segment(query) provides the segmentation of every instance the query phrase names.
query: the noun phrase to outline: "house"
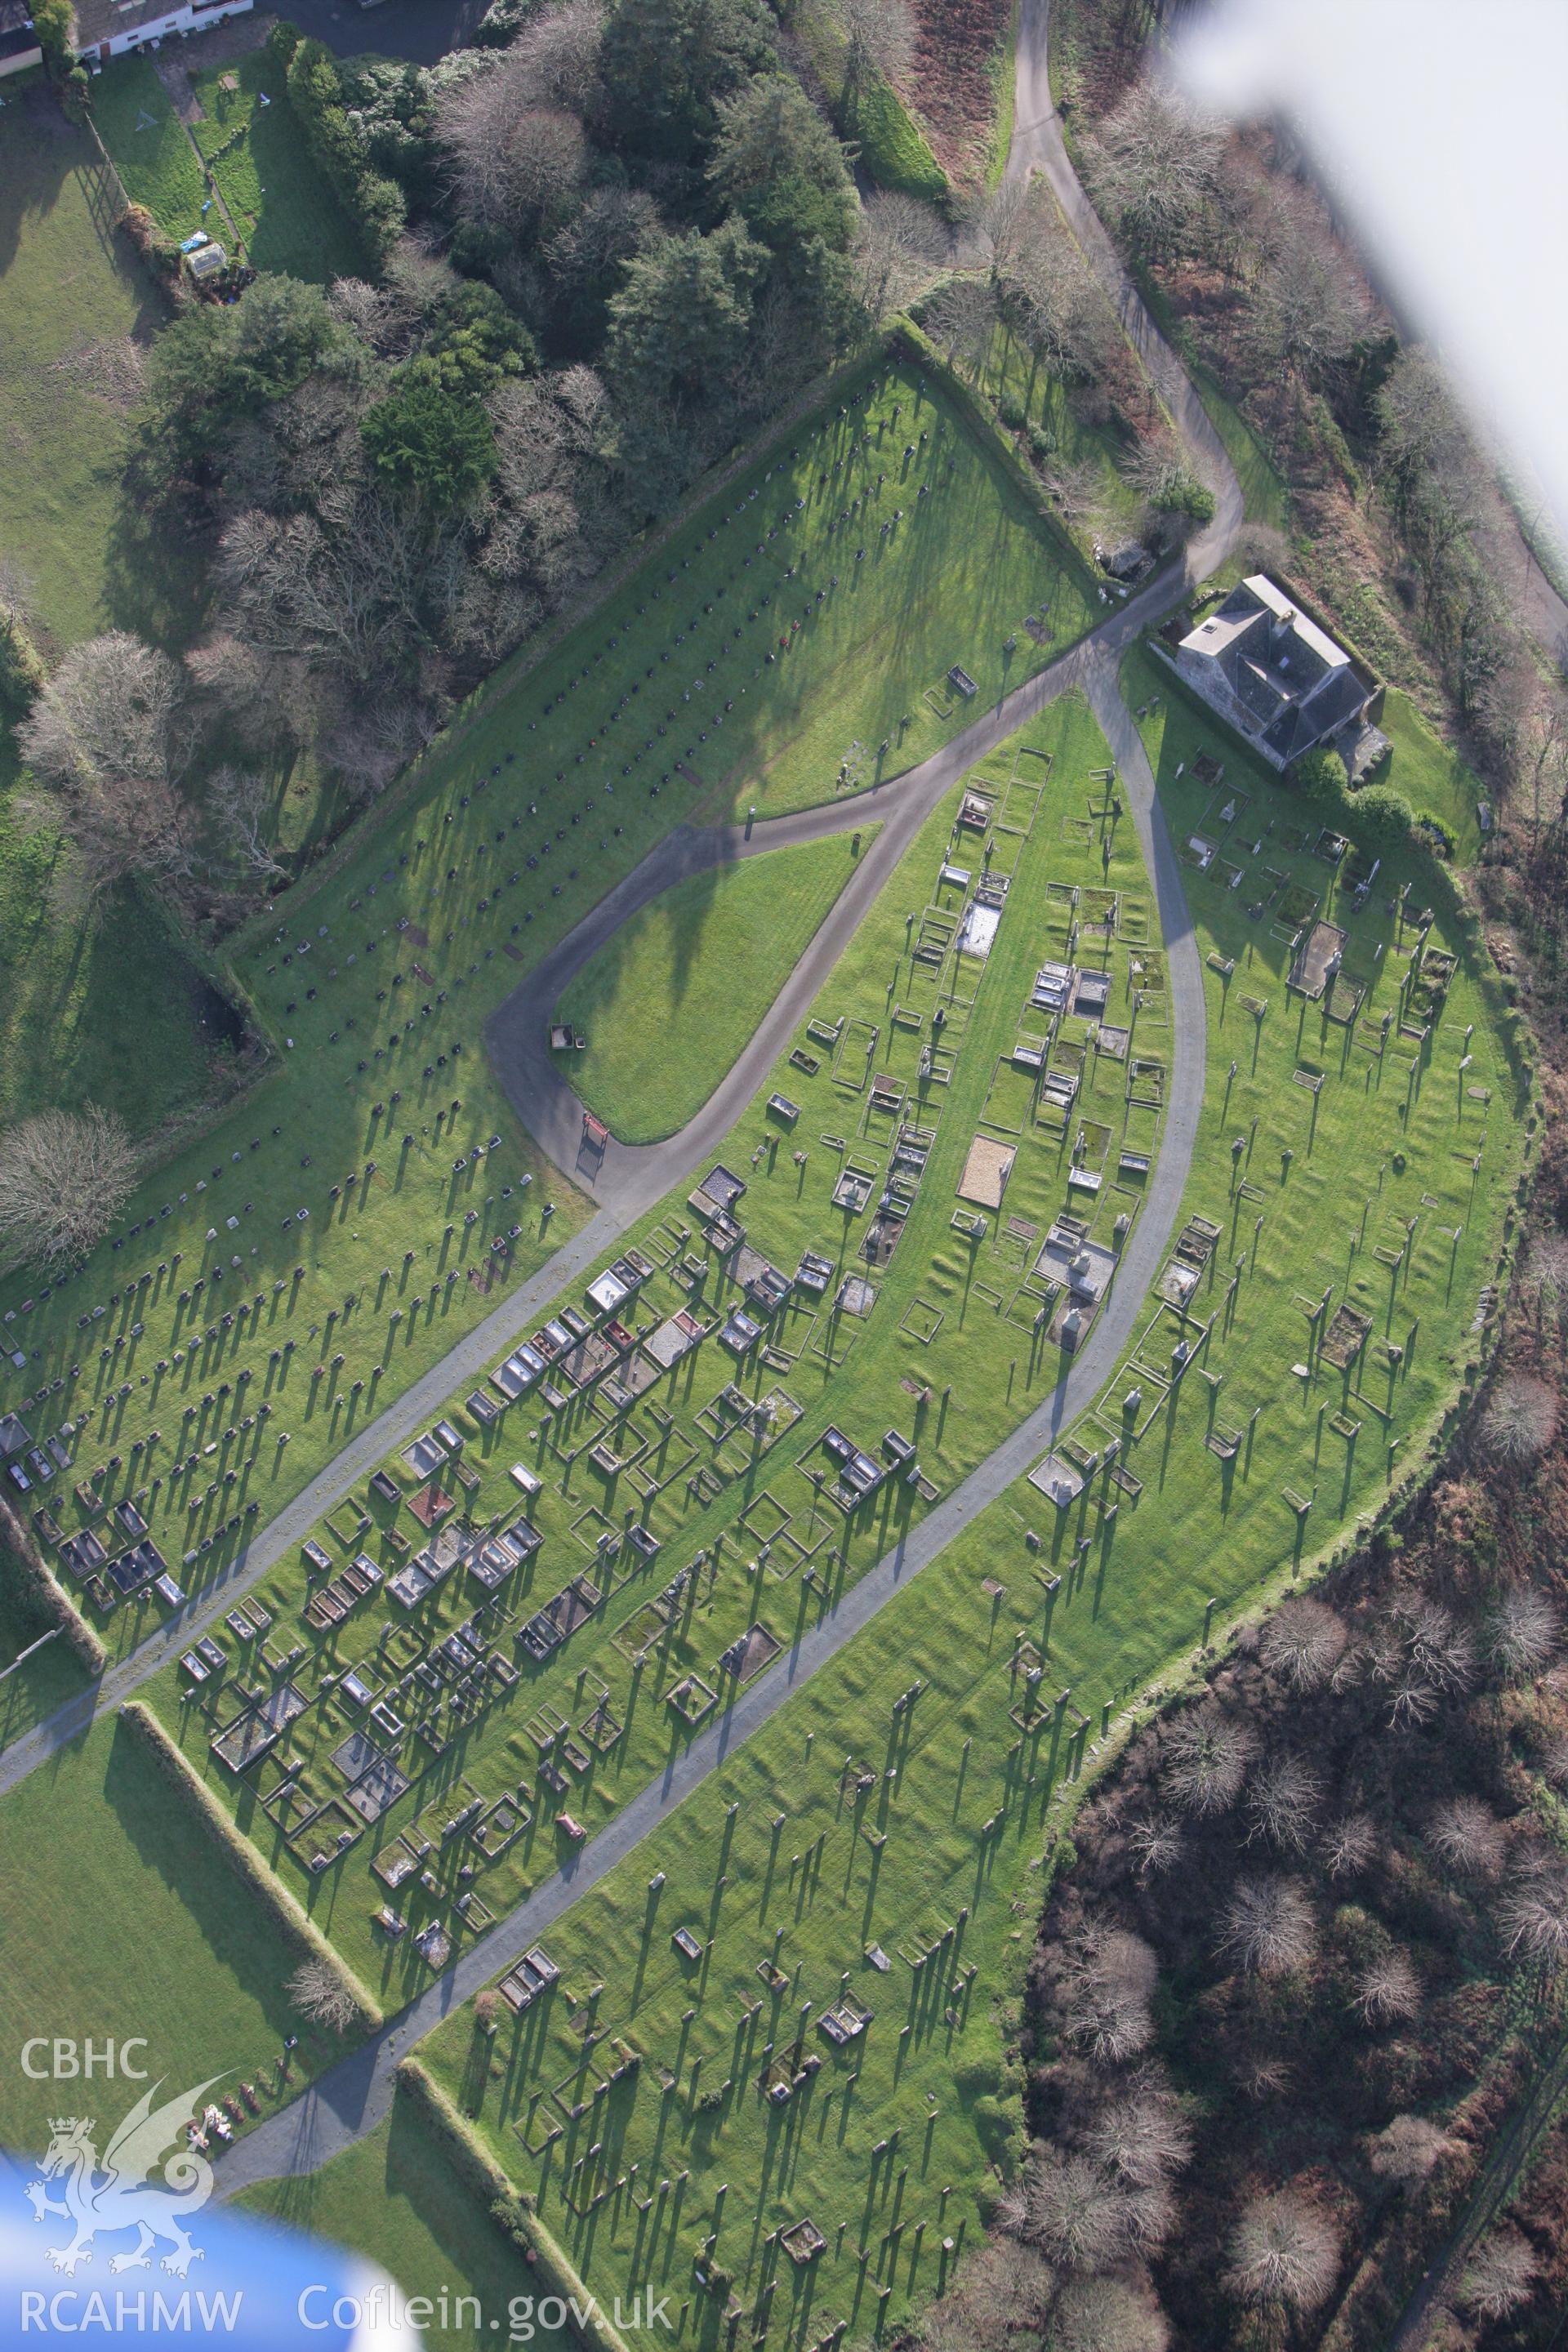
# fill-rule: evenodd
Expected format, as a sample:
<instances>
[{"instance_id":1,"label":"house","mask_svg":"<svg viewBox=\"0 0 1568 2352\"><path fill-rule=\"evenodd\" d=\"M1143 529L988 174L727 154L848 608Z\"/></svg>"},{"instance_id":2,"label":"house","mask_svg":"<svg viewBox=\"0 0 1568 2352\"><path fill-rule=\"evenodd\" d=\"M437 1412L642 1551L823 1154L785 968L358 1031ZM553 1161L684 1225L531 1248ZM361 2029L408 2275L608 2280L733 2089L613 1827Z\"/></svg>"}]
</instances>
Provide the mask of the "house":
<instances>
[{"instance_id":1,"label":"house","mask_svg":"<svg viewBox=\"0 0 1568 2352\"><path fill-rule=\"evenodd\" d=\"M1258 572L1233 588L1217 608L1181 638L1176 649L1177 668L1185 682L1277 772L1320 745L1338 750L1353 775L1364 772L1386 748L1372 722L1381 712L1384 688L1274 581Z\"/></svg>"},{"instance_id":2,"label":"house","mask_svg":"<svg viewBox=\"0 0 1568 2352\"><path fill-rule=\"evenodd\" d=\"M30 0L0 0L0 79L42 62L42 50L33 27Z\"/></svg>"},{"instance_id":3,"label":"house","mask_svg":"<svg viewBox=\"0 0 1568 2352\"><path fill-rule=\"evenodd\" d=\"M183 37L234 15L251 12L255 0L77 0L78 53L82 61L91 65L175 36Z\"/></svg>"}]
</instances>

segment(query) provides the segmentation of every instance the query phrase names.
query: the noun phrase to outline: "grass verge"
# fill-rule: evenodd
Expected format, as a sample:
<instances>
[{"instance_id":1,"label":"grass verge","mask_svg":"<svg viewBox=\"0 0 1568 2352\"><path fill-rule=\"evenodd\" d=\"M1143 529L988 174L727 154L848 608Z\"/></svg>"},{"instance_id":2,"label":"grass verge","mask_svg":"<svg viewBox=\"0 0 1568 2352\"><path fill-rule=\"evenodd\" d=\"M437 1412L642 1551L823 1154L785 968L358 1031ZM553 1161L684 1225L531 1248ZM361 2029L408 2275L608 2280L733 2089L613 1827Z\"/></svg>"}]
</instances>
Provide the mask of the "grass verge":
<instances>
[{"instance_id":1,"label":"grass verge","mask_svg":"<svg viewBox=\"0 0 1568 2352\"><path fill-rule=\"evenodd\" d=\"M623 927L571 982L558 1003L560 1017L587 1034L586 1050L567 1056L572 1085L618 1138L632 1144L658 1140L679 1130L701 1107L739 1055L834 905L854 865L848 835L778 851L679 883Z\"/></svg>"}]
</instances>

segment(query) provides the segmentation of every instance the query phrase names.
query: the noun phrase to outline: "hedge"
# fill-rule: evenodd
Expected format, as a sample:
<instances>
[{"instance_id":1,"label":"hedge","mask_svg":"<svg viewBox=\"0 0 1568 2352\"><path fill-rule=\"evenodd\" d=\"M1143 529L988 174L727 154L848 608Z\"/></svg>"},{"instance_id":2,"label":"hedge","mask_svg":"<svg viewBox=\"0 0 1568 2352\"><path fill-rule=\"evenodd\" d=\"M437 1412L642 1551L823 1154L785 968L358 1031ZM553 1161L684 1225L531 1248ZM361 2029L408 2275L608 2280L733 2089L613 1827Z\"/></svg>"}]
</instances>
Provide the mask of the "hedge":
<instances>
[{"instance_id":1,"label":"hedge","mask_svg":"<svg viewBox=\"0 0 1568 2352\"><path fill-rule=\"evenodd\" d=\"M404 226L406 209L400 187L372 166L366 140L347 110L341 74L331 52L320 41L303 37L297 26L280 19L268 35L271 53L285 68L287 94L312 158L330 184L378 270L384 262Z\"/></svg>"},{"instance_id":2,"label":"hedge","mask_svg":"<svg viewBox=\"0 0 1568 2352\"><path fill-rule=\"evenodd\" d=\"M13 1555L23 1581L41 1617L51 1626L58 1629L91 1677L101 1676L109 1661L106 1649L52 1572L27 1527L5 1496L0 1496L0 1539Z\"/></svg>"},{"instance_id":3,"label":"hedge","mask_svg":"<svg viewBox=\"0 0 1568 2352\"><path fill-rule=\"evenodd\" d=\"M351 1997L365 2031L376 2031L384 2022L383 2011L331 1944L202 1782L160 1721L142 1701L129 1700L120 1709L121 1721L142 1743L156 1766L180 1795L236 1875L268 1907L286 1936L299 1948L300 1957L324 1963Z\"/></svg>"},{"instance_id":4,"label":"hedge","mask_svg":"<svg viewBox=\"0 0 1568 2352\"><path fill-rule=\"evenodd\" d=\"M574 2331L588 2352L630 2352L626 2340L603 2311L562 2247L454 2105L419 2060L410 2055L398 2063L397 2086L407 2093L453 2162L454 2169L474 2194L486 2202L493 2220L541 2276L547 2293L570 2305Z\"/></svg>"}]
</instances>

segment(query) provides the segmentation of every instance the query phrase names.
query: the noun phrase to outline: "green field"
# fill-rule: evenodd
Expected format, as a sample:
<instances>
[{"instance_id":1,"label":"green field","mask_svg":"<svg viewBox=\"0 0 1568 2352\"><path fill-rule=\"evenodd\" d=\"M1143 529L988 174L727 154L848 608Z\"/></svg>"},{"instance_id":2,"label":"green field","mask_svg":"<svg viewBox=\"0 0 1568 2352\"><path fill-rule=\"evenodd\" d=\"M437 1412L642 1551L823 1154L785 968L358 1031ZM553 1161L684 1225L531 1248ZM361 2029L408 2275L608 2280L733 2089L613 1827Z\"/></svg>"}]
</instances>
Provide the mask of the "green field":
<instances>
[{"instance_id":1,"label":"green field","mask_svg":"<svg viewBox=\"0 0 1568 2352\"><path fill-rule=\"evenodd\" d=\"M334 195L308 153L298 120L287 98L285 74L270 52L262 48L225 68L205 70L192 86L205 118L194 126L194 135L243 241L247 259L257 268L319 282L363 273L365 259ZM237 89L224 87L232 78Z\"/></svg>"},{"instance_id":2,"label":"green field","mask_svg":"<svg viewBox=\"0 0 1568 2352\"><path fill-rule=\"evenodd\" d=\"M841 99L839 111L843 137L856 148L868 173L884 188L902 191L931 203L941 203L948 194L948 181L915 120L889 82L874 76L855 92Z\"/></svg>"},{"instance_id":3,"label":"green field","mask_svg":"<svg viewBox=\"0 0 1568 2352\"><path fill-rule=\"evenodd\" d=\"M353 2248L382 2265L408 2297L427 2299L435 2314L420 2335L426 2352L463 2352L491 2335L490 2320L500 2319L499 2340L506 2344L513 2305L521 2324L523 2305L540 2299L540 2281L455 2174L449 2159L412 2103L399 2095L387 2118L353 2148L329 2162L317 2173L243 2191L236 2206ZM539 2346L568 2346L574 2338L531 2321ZM462 2297L477 2298L479 2315L458 2306Z\"/></svg>"},{"instance_id":4,"label":"green field","mask_svg":"<svg viewBox=\"0 0 1568 2352\"><path fill-rule=\"evenodd\" d=\"M572 982L558 1003L559 1015L587 1037L587 1048L566 1056L566 1074L584 1101L628 1143L656 1140L678 1131L699 1109L741 1053L837 899L853 866L847 835L770 854L681 882L626 924Z\"/></svg>"},{"instance_id":5,"label":"green field","mask_svg":"<svg viewBox=\"0 0 1568 2352\"><path fill-rule=\"evenodd\" d=\"M42 625L61 644L91 634L118 615L117 593L127 541L119 487L140 384L142 350L163 315L152 289L113 235L111 187L87 134L66 123L47 89L36 84L8 101L0 116L0 404L5 417L5 463L0 470L0 551L27 574Z\"/></svg>"}]
</instances>

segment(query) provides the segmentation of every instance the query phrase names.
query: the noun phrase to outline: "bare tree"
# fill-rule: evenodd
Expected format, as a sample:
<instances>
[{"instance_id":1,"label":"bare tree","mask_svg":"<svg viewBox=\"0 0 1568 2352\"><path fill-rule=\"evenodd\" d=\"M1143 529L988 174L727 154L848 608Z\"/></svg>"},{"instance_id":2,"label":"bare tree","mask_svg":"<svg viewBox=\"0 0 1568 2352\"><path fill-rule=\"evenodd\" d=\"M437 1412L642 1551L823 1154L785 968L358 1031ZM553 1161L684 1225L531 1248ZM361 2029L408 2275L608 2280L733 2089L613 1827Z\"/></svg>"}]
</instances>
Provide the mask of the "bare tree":
<instances>
[{"instance_id":1,"label":"bare tree","mask_svg":"<svg viewBox=\"0 0 1568 2352\"><path fill-rule=\"evenodd\" d=\"M1480 1422L1480 1434L1486 1446L1499 1460L1510 1465L1523 1465L1534 1460L1551 1444L1558 1423L1558 1401L1555 1391L1543 1380L1526 1371L1501 1374L1495 1382Z\"/></svg>"},{"instance_id":2,"label":"bare tree","mask_svg":"<svg viewBox=\"0 0 1568 2352\"><path fill-rule=\"evenodd\" d=\"M1104 520L1109 501L1105 473L1099 460L1088 457L1077 459L1058 457L1050 462L1043 476L1047 491L1066 521L1098 528Z\"/></svg>"},{"instance_id":3,"label":"bare tree","mask_svg":"<svg viewBox=\"0 0 1568 2352\"><path fill-rule=\"evenodd\" d=\"M1346 1648L1348 1636L1342 1620L1325 1603L1304 1595L1287 1600L1264 1627L1259 1646L1261 1659L1268 1668L1281 1675L1297 1692L1310 1693L1327 1685Z\"/></svg>"},{"instance_id":4,"label":"bare tree","mask_svg":"<svg viewBox=\"0 0 1568 2352\"><path fill-rule=\"evenodd\" d=\"M1004 250L994 251L993 274L1004 295L1009 319L1048 372L1058 378L1089 377L1102 368L1114 331L1104 298L1046 182L1037 180L1029 184L1016 220L1007 225Z\"/></svg>"},{"instance_id":5,"label":"bare tree","mask_svg":"<svg viewBox=\"0 0 1568 2352\"><path fill-rule=\"evenodd\" d=\"M1245 1722L1226 1716L1216 1703L1209 1701L1184 1712L1165 1734L1161 1775L1170 1798L1183 1810L1203 1818L1226 1811L1239 1794L1246 1770L1257 1748L1256 1735Z\"/></svg>"},{"instance_id":6,"label":"bare tree","mask_svg":"<svg viewBox=\"0 0 1568 2352\"><path fill-rule=\"evenodd\" d=\"M1288 222L1278 256L1258 280L1248 314L1254 341L1268 362L1289 376L1314 379L1344 356L1367 322L1368 308L1362 282L1304 196L1293 190L1287 204Z\"/></svg>"},{"instance_id":7,"label":"bare tree","mask_svg":"<svg viewBox=\"0 0 1568 2352\"><path fill-rule=\"evenodd\" d=\"M1287 1974L1307 1964L1315 1948L1315 1927L1310 1899L1300 1881L1269 1875L1238 1879L1225 1910L1219 1948L1237 1960L1245 1969L1268 1976Z\"/></svg>"},{"instance_id":8,"label":"bare tree","mask_svg":"<svg viewBox=\"0 0 1568 2352\"><path fill-rule=\"evenodd\" d=\"M1128 1828L1127 1839L1142 1876L1158 1875L1177 1866L1186 1852L1185 1839L1176 1823L1163 1813L1155 1813L1137 1818Z\"/></svg>"},{"instance_id":9,"label":"bare tree","mask_svg":"<svg viewBox=\"0 0 1568 2352\"><path fill-rule=\"evenodd\" d=\"M1560 1736L1548 1741L1542 1757L1542 1770L1550 1786L1560 1791L1568 1790L1568 1737Z\"/></svg>"},{"instance_id":10,"label":"bare tree","mask_svg":"<svg viewBox=\"0 0 1568 2352\"><path fill-rule=\"evenodd\" d=\"M1477 1797L1461 1794L1447 1801L1435 1809L1426 1828L1426 1841L1448 1868L1462 1877L1490 1880L1500 1872L1507 1853L1507 1834L1504 1825L1488 1805Z\"/></svg>"},{"instance_id":11,"label":"bare tree","mask_svg":"<svg viewBox=\"0 0 1568 2352\"><path fill-rule=\"evenodd\" d=\"M1364 1966L1358 1975L1352 2004L1366 2024L1376 2026L1408 2020L1416 2014L1420 2006L1420 1982L1407 1956L1394 1948Z\"/></svg>"},{"instance_id":12,"label":"bare tree","mask_svg":"<svg viewBox=\"0 0 1568 2352\"><path fill-rule=\"evenodd\" d=\"M1074 2278L1065 2288L1053 2315L1049 2341L1055 2352L1166 2352L1170 2338L1169 2326L1144 2273L1120 2274Z\"/></svg>"},{"instance_id":13,"label":"bare tree","mask_svg":"<svg viewBox=\"0 0 1568 2352\"><path fill-rule=\"evenodd\" d=\"M907 84L914 60L917 33L915 16L907 0L818 0L822 13L842 44L844 90L850 98L879 79L895 85Z\"/></svg>"},{"instance_id":14,"label":"bare tree","mask_svg":"<svg viewBox=\"0 0 1568 2352\"><path fill-rule=\"evenodd\" d=\"M1527 1267L1528 1278L1535 1287L1542 1300L1560 1308L1568 1298L1568 1234L1553 1231L1536 1239L1530 1251Z\"/></svg>"},{"instance_id":15,"label":"bare tree","mask_svg":"<svg viewBox=\"0 0 1568 2352\"><path fill-rule=\"evenodd\" d=\"M1509 1956L1529 1959L1552 1973L1568 1960L1568 1870L1553 1856L1528 1862L1515 1873L1497 1904L1495 1916L1499 1932Z\"/></svg>"},{"instance_id":16,"label":"bare tree","mask_svg":"<svg viewBox=\"0 0 1568 2352\"><path fill-rule=\"evenodd\" d=\"M1232 2233L1227 2279L1232 2290L1247 2304L1281 2313L1306 2313L1320 2307L1332 2288L1339 2266L1339 2242L1333 2223L1314 2200L1293 2186L1253 2197L1243 2210Z\"/></svg>"},{"instance_id":17,"label":"bare tree","mask_svg":"<svg viewBox=\"0 0 1568 2352\"><path fill-rule=\"evenodd\" d=\"M986 2352L986 2348L1040 2332L1058 2295L1059 2282L1042 2254L1012 2233L989 2237L961 2267L951 2288L924 2315L921 2334L931 2352ZM1023 2199L1008 2190L1002 2199L1005 2231L1022 2225Z\"/></svg>"},{"instance_id":18,"label":"bare tree","mask_svg":"<svg viewBox=\"0 0 1568 2352\"><path fill-rule=\"evenodd\" d=\"M995 289L987 279L977 278L954 278L943 286L928 309L926 326L933 340L945 348L951 360L963 362L972 371L977 371L986 360L997 323Z\"/></svg>"},{"instance_id":19,"label":"bare tree","mask_svg":"<svg viewBox=\"0 0 1568 2352\"><path fill-rule=\"evenodd\" d=\"M1441 2158L1451 2151L1453 2145L1437 2126L1426 2118L1413 2115L1397 2116L1370 2143L1368 2153L1371 2168L1376 2175L1402 2186L1413 2185L1429 2177Z\"/></svg>"},{"instance_id":20,"label":"bare tree","mask_svg":"<svg viewBox=\"0 0 1568 2352\"><path fill-rule=\"evenodd\" d=\"M1153 2035L1150 2003L1156 1974L1154 1954L1142 1939L1124 1931L1088 1929L1066 1945L1058 1960L1063 1990L1062 2020L1064 2035L1099 2064L1123 2065L1147 2047Z\"/></svg>"},{"instance_id":21,"label":"bare tree","mask_svg":"<svg viewBox=\"0 0 1568 2352\"><path fill-rule=\"evenodd\" d=\"M1482 1648L1488 1661L1506 1681L1529 1681L1545 1671L1558 1645L1561 1631L1560 1614L1548 1596L1533 1584L1510 1587L1500 1598L1483 1627Z\"/></svg>"},{"instance_id":22,"label":"bare tree","mask_svg":"<svg viewBox=\"0 0 1568 2352\"><path fill-rule=\"evenodd\" d=\"M0 1137L0 1244L11 1262L52 1270L86 1255L97 1245L133 1187L135 1171L132 1150L124 1124L115 1113L90 1103L77 1111L49 1109L26 1118Z\"/></svg>"},{"instance_id":23,"label":"bare tree","mask_svg":"<svg viewBox=\"0 0 1568 2352\"><path fill-rule=\"evenodd\" d=\"M176 786L190 748L184 719L182 671L170 657L118 630L71 647L17 730L23 752L41 778L61 793L87 872L100 887L141 872L161 878L190 872L195 851L189 816Z\"/></svg>"},{"instance_id":24,"label":"bare tree","mask_svg":"<svg viewBox=\"0 0 1568 2352\"><path fill-rule=\"evenodd\" d=\"M1519 2231L1505 2225L1494 2229L1480 2243L1462 2274L1458 2293L1460 2304L1479 2318L1489 2321L1505 2318L1522 2305L1531 2295L1539 2267L1533 2250Z\"/></svg>"},{"instance_id":25,"label":"bare tree","mask_svg":"<svg viewBox=\"0 0 1568 2352\"><path fill-rule=\"evenodd\" d=\"M1331 1823L1321 1840L1320 1851L1331 1878L1351 1877L1366 1867L1377 1852L1378 1839L1375 1824L1371 1815L1363 1811L1351 1811Z\"/></svg>"},{"instance_id":26,"label":"bare tree","mask_svg":"<svg viewBox=\"0 0 1568 2352\"><path fill-rule=\"evenodd\" d=\"M276 856L268 836L272 819L272 790L264 777L224 762L214 772L208 785L207 803L221 834L241 872L260 882L286 875L288 869Z\"/></svg>"},{"instance_id":27,"label":"bare tree","mask_svg":"<svg viewBox=\"0 0 1568 2352\"><path fill-rule=\"evenodd\" d=\"M437 140L451 161L459 207L468 217L518 235L531 234L551 214L569 211L586 166L587 150L581 118L595 96L602 20L592 0L567 0L566 6L538 16L493 63L447 90L437 106Z\"/></svg>"},{"instance_id":28,"label":"bare tree","mask_svg":"<svg viewBox=\"0 0 1568 2352\"><path fill-rule=\"evenodd\" d=\"M321 1958L304 1960L288 1979L287 1989L293 2004L303 2017L335 2032L343 2033L359 2015L358 2005L345 1981L331 1963Z\"/></svg>"},{"instance_id":29,"label":"bare tree","mask_svg":"<svg viewBox=\"0 0 1568 2352\"><path fill-rule=\"evenodd\" d=\"M1262 1836L1282 1853L1304 1853L1311 1841L1322 1802L1323 1786L1321 1776L1300 1753L1288 1752L1268 1760L1249 1780L1245 1801L1250 1821L1247 1842Z\"/></svg>"},{"instance_id":30,"label":"bare tree","mask_svg":"<svg viewBox=\"0 0 1568 2352\"><path fill-rule=\"evenodd\" d=\"M871 190L863 201L856 243L856 258L862 300L872 320L879 320L889 310L901 309L929 284L944 259L947 236L942 224L931 207L907 193L896 190Z\"/></svg>"},{"instance_id":31,"label":"bare tree","mask_svg":"<svg viewBox=\"0 0 1568 2352\"><path fill-rule=\"evenodd\" d=\"M1088 2157L1062 2151L1047 2144L1038 2147L1028 2168L1024 2189L1024 2233L1055 2266L1071 2272L1095 2272L1110 2268L1125 2252L1128 2242L1126 2195Z\"/></svg>"},{"instance_id":32,"label":"bare tree","mask_svg":"<svg viewBox=\"0 0 1568 2352\"><path fill-rule=\"evenodd\" d=\"M1187 105L1173 92L1147 79L1134 85L1105 121L1088 150L1091 181L1102 207L1113 215L1131 242L1159 254L1179 248L1190 235L1213 192L1223 143L1222 130L1214 120Z\"/></svg>"},{"instance_id":33,"label":"bare tree","mask_svg":"<svg viewBox=\"0 0 1568 2352\"><path fill-rule=\"evenodd\" d=\"M1124 2095L1111 2098L1095 2113L1085 2132L1085 2146L1101 2166L1140 2189L1162 2187L1189 2161L1193 2137L1172 2095L1152 2071L1137 2078Z\"/></svg>"},{"instance_id":34,"label":"bare tree","mask_svg":"<svg viewBox=\"0 0 1568 2352\"><path fill-rule=\"evenodd\" d=\"M1390 1691L1390 1722L1396 1727L1411 1727L1431 1721L1444 1699L1456 1696L1469 1685L1475 1674L1475 1646L1468 1631L1458 1622L1448 1610L1425 1594L1416 1593L1399 1600L1370 1630L1359 1654L1369 1676Z\"/></svg>"}]
</instances>

